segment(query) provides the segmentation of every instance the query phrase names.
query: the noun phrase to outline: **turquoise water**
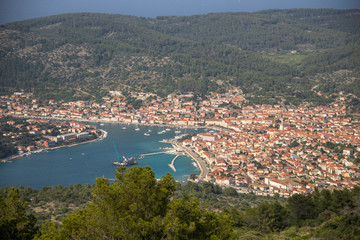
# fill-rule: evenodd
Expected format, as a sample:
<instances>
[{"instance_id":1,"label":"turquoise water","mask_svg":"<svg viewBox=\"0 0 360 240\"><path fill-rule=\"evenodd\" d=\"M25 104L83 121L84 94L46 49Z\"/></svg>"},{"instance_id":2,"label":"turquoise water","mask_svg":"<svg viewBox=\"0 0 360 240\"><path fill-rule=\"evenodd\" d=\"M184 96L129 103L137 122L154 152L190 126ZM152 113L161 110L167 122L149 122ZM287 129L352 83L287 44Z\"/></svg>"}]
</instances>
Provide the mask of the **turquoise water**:
<instances>
[{"instance_id":1,"label":"turquoise water","mask_svg":"<svg viewBox=\"0 0 360 240\"><path fill-rule=\"evenodd\" d=\"M39 189L44 186L51 186L60 184L67 185L78 183L84 184L88 183L92 185L98 177L114 178L116 166L112 165L112 160L116 161L117 157L113 143L114 142L120 155L124 155L127 157L137 156L141 154L166 151L162 148L172 147L168 144L160 143L160 140L175 137L174 128L163 134L158 134L164 127L124 125L107 123L103 126L97 125L98 127L108 132L108 136L103 140L68 148L62 148L46 152L37 153L26 156L20 159L16 159L11 163L0 163L0 187L9 186L28 186ZM138 159L138 166L150 166L155 172L156 178L160 178L168 172L172 174L177 181L186 181L189 175L194 173L199 175L200 171L194 160L186 156L181 156L177 158L174 164L177 172L173 172L168 165L175 156L167 154L157 154L159 155L146 156L142 159ZM184 134L196 133L195 129L178 129ZM151 129L150 136L143 135ZM135 131L136 126L141 130ZM126 126L126 130L121 128Z\"/></svg>"}]
</instances>

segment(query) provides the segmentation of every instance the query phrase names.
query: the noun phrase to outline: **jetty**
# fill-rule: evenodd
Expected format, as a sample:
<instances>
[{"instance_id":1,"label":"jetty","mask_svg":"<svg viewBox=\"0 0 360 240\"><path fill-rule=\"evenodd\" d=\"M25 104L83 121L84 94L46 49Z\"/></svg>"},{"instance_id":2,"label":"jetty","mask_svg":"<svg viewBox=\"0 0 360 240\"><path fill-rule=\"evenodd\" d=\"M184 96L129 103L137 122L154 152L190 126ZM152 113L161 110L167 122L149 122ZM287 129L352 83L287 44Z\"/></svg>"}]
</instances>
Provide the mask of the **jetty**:
<instances>
[{"instance_id":1,"label":"jetty","mask_svg":"<svg viewBox=\"0 0 360 240\"><path fill-rule=\"evenodd\" d=\"M176 172L176 169L174 165L175 160L180 156L178 155L176 155L172 161L171 164L168 164L171 169L175 172Z\"/></svg>"},{"instance_id":2,"label":"jetty","mask_svg":"<svg viewBox=\"0 0 360 240\"><path fill-rule=\"evenodd\" d=\"M141 156L141 157L153 155L163 154L167 154L170 152L155 152L153 153L148 153L139 155Z\"/></svg>"}]
</instances>

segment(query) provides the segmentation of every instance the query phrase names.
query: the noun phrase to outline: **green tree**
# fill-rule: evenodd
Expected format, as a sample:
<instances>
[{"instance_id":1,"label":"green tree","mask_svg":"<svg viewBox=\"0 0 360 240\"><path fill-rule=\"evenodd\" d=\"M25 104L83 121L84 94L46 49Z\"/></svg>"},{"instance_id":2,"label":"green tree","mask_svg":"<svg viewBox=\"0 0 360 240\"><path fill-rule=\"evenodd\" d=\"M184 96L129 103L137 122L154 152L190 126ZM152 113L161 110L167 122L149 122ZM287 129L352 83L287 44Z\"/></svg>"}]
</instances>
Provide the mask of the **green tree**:
<instances>
[{"instance_id":1,"label":"green tree","mask_svg":"<svg viewBox=\"0 0 360 240\"><path fill-rule=\"evenodd\" d=\"M228 214L218 214L201 209L197 198L185 196L186 197L175 200L170 204L168 213L165 218L165 230L164 235L165 239L229 239L233 236L231 226L232 220Z\"/></svg>"},{"instance_id":2,"label":"green tree","mask_svg":"<svg viewBox=\"0 0 360 240\"><path fill-rule=\"evenodd\" d=\"M265 233L282 231L287 225L287 219L288 213L286 208L277 202L273 203L263 202L259 206L247 209L245 213L244 220L245 226L250 229L258 231Z\"/></svg>"},{"instance_id":3,"label":"green tree","mask_svg":"<svg viewBox=\"0 0 360 240\"><path fill-rule=\"evenodd\" d=\"M116 171L116 180L113 184L103 178L97 179L93 191L93 198L88 207L70 215L62 220L62 225L56 226L50 223L45 224L38 239L45 239L50 236L54 239L228 239L232 236L231 223L230 217L226 214L217 214L201 209L197 199L186 197L171 201L175 188L175 181L169 173L157 181L154 173L150 167L135 167L127 169L123 167Z\"/></svg>"},{"instance_id":4,"label":"green tree","mask_svg":"<svg viewBox=\"0 0 360 240\"><path fill-rule=\"evenodd\" d=\"M13 187L10 190L5 200L0 194L0 239L17 239L21 240L26 239L32 239L38 230L35 226L36 220L34 216L26 213L28 206L28 202L20 202L20 194L17 188Z\"/></svg>"},{"instance_id":5,"label":"green tree","mask_svg":"<svg viewBox=\"0 0 360 240\"><path fill-rule=\"evenodd\" d=\"M193 180L195 180L197 176L196 174L191 174L189 178Z\"/></svg>"},{"instance_id":6,"label":"green tree","mask_svg":"<svg viewBox=\"0 0 360 240\"><path fill-rule=\"evenodd\" d=\"M307 219L313 219L315 215L314 208L314 204L311 198L301 194L296 194L292 196L287 200L287 207L289 212L289 216L290 222L293 225L301 225L302 221L306 220Z\"/></svg>"},{"instance_id":7,"label":"green tree","mask_svg":"<svg viewBox=\"0 0 360 240\"><path fill-rule=\"evenodd\" d=\"M224 187L223 193L228 196L238 196L238 194L236 190L237 189L235 189L231 187L226 187L225 189Z\"/></svg>"}]
</instances>

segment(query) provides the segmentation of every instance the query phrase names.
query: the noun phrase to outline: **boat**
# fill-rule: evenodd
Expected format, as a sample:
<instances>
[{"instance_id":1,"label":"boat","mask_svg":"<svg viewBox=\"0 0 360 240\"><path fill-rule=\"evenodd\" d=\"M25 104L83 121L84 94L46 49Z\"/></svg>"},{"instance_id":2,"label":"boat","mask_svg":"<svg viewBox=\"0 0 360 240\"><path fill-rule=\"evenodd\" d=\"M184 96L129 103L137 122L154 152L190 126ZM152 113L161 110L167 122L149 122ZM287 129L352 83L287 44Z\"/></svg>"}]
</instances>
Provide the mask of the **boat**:
<instances>
[{"instance_id":1,"label":"boat","mask_svg":"<svg viewBox=\"0 0 360 240\"><path fill-rule=\"evenodd\" d=\"M171 131L171 129L169 128L164 129L167 131Z\"/></svg>"},{"instance_id":2,"label":"boat","mask_svg":"<svg viewBox=\"0 0 360 240\"><path fill-rule=\"evenodd\" d=\"M104 123L100 123L100 126L104 126Z\"/></svg>"},{"instance_id":3,"label":"boat","mask_svg":"<svg viewBox=\"0 0 360 240\"><path fill-rule=\"evenodd\" d=\"M144 133L145 136L150 136L150 134L148 133Z\"/></svg>"},{"instance_id":4,"label":"boat","mask_svg":"<svg viewBox=\"0 0 360 240\"><path fill-rule=\"evenodd\" d=\"M136 126L135 131L139 131L141 129L137 127Z\"/></svg>"},{"instance_id":5,"label":"boat","mask_svg":"<svg viewBox=\"0 0 360 240\"><path fill-rule=\"evenodd\" d=\"M121 128L124 130L127 129L125 126Z\"/></svg>"},{"instance_id":6,"label":"boat","mask_svg":"<svg viewBox=\"0 0 360 240\"><path fill-rule=\"evenodd\" d=\"M180 130L176 130L175 133L177 133L177 134L182 132Z\"/></svg>"},{"instance_id":7,"label":"boat","mask_svg":"<svg viewBox=\"0 0 360 240\"><path fill-rule=\"evenodd\" d=\"M126 158L124 155L123 158L124 159L121 163L120 161L116 162L113 161L113 165L123 166L127 166L134 165L138 164L135 158L134 157Z\"/></svg>"}]
</instances>

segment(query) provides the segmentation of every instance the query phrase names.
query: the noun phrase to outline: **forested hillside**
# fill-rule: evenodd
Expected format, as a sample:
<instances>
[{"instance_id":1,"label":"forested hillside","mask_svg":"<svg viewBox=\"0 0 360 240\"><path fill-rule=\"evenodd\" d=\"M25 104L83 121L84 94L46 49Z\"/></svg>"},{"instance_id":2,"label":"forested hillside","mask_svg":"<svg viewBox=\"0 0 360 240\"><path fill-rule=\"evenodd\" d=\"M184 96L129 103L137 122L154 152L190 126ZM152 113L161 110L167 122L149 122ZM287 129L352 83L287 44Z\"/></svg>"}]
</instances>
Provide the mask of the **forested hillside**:
<instances>
[{"instance_id":1,"label":"forested hillside","mask_svg":"<svg viewBox=\"0 0 360 240\"><path fill-rule=\"evenodd\" d=\"M297 9L293 10L271 10L252 13L217 13L205 15L199 15L188 17L158 17L152 27L158 31L179 37L203 42L228 45L255 52L275 52L287 50L308 51L331 48L341 46L359 41L356 36L360 33L360 18L358 10L350 11L332 10Z\"/></svg>"},{"instance_id":2,"label":"forested hillside","mask_svg":"<svg viewBox=\"0 0 360 240\"><path fill-rule=\"evenodd\" d=\"M355 94L352 98L358 98L359 70L360 10L297 9L295 10L275 10L252 13L221 13L183 17L171 17L143 18L130 16L84 13L58 15L8 24L0 26L0 89L2 93L18 90L33 91L44 98L67 99L79 98L84 99L97 98L109 89L116 90L132 89L153 92L163 96L173 92L193 92L202 95L210 91L222 91L233 86L238 86L251 98L258 102L274 99L287 99L289 103L297 103L301 101L328 102L331 98L319 97L315 91L324 91L330 93L341 91ZM346 75L336 73L346 71ZM337 77L334 83L334 73Z\"/></svg>"}]
</instances>

